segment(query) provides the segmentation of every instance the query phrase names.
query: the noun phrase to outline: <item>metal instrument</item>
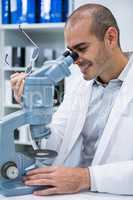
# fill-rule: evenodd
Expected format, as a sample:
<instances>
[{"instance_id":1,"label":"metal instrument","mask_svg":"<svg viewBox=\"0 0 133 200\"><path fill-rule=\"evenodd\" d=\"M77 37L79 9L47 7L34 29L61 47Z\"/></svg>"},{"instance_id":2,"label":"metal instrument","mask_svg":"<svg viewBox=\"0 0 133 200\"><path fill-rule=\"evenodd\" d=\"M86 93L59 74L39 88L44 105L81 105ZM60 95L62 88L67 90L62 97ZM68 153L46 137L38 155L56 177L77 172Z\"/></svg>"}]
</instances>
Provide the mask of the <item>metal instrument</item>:
<instances>
[{"instance_id":1,"label":"metal instrument","mask_svg":"<svg viewBox=\"0 0 133 200\"><path fill-rule=\"evenodd\" d=\"M32 193L35 187L30 187L23 184L22 177L25 171L21 170L17 164L17 154L15 150L14 138L13 133L15 129L23 125L28 124L30 125L31 134L32 138L38 147L38 150L35 151L35 158L36 156L35 162L32 166L39 167L42 163L42 158L45 160L46 157L50 157L52 155L56 156L56 152L53 154L52 150L48 151L41 149L40 145L40 140L43 138L48 138L51 133L51 131L47 126L51 121L52 116L53 112L53 97L54 85L58 83L61 80L70 75L69 67L79 56L74 52L67 51L56 60L53 65L54 66L49 66L45 65L37 71L31 73L26 77L25 82L23 96L22 108L21 110L8 115L4 117L0 120L0 193L6 196L22 195ZM37 56L33 57L33 59Z\"/></svg>"}]
</instances>

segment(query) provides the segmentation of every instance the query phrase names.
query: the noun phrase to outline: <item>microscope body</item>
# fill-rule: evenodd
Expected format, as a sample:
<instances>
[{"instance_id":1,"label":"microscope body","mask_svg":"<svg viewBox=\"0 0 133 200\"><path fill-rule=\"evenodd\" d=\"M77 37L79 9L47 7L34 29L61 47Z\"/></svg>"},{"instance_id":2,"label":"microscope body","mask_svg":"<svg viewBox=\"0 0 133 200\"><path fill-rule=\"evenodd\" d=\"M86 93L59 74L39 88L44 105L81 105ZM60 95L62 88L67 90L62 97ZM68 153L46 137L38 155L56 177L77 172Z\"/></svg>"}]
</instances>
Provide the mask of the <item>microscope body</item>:
<instances>
[{"instance_id":1,"label":"microscope body","mask_svg":"<svg viewBox=\"0 0 133 200\"><path fill-rule=\"evenodd\" d=\"M63 56L56 60L55 65L48 67L45 66L29 75L25 80L24 90L22 102L23 102L23 106L22 110L13 113L6 116L1 119L0 124L0 193L6 196L10 196L21 195L32 193L35 188L31 187L25 186L22 181L22 177L24 172L19 169L17 165L16 155L15 148L13 130L23 125L30 124L31 136L33 140L38 141L43 138L47 138L50 134L50 129L46 126L51 122L53 111L53 105L54 85L67 76L71 75L70 74L69 66L75 61L75 57L71 55L65 57Z\"/></svg>"}]
</instances>

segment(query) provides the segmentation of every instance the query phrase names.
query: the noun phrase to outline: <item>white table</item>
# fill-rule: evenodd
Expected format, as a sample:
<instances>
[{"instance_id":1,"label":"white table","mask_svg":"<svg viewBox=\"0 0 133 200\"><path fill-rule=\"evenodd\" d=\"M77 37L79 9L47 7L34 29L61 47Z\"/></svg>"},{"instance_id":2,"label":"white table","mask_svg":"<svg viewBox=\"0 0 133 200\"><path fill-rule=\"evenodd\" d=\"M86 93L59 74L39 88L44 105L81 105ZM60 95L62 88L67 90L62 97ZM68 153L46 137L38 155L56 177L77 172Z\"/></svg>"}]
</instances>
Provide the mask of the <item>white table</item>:
<instances>
[{"instance_id":1,"label":"white table","mask_svg":"<svg viewBox=\"0 0 133 200\"><path fill-rule=\"evenodd\" d=\"M116 195L112 195L96 193L87 192L83 192L83 193L68 195L61 195L45 196L46 197L42 196L27 195L23 196L9 197L5 197L1 195L0 196L0 200L8 200L6 199L11 200L70 200L68 199L73 200L133 200L133 196L126 196Z\"/></svg>"}]
</instances>

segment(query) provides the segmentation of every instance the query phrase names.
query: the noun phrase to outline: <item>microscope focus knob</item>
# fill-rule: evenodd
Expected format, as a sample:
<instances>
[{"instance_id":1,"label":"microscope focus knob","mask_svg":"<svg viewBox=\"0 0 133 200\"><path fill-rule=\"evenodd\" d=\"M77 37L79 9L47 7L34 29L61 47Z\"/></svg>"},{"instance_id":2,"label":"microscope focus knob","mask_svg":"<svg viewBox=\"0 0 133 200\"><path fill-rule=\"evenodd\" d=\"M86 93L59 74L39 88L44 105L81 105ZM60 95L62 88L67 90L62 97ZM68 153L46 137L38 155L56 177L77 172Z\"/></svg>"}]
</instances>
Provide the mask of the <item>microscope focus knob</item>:
<instances>
[{"instance_id":1,"label":"microscope focus knob","mask_svg":"<svg viewBox=\"0 0 133 200\"><path fill-rule=\"evenodd\" d=\"M15 163L11 161L8 161L10 162L5 163L1 169L1 174L4 178L8 179L12 179L12 180L17 178L19 174L19 171L17 167L16 163Z\"/></svg>"}]
</instances>

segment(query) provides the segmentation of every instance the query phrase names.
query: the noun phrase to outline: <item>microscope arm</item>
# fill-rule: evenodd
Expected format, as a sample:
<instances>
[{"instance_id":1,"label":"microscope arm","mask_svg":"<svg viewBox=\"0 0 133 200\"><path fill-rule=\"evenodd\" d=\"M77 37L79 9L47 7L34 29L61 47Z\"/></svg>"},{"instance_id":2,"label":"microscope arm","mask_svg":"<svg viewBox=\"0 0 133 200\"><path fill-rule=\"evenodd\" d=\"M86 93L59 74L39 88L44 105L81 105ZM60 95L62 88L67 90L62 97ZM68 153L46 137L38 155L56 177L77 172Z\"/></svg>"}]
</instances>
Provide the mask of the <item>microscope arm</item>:
<instances>
[{"instance_id":1,"label":"microscope arm","mask_svg":"<svg viewBox=\"0 0 133 200\"><path fill-rule=\"evenodd\" d=\"M25 124L26 114L23 110L22 111L18 111L4 117L3 118L0 122L0 166L2 166L1 170L1 174L4 176L6 176L6 172L3 171L5 171L4 168L5 164L7 167L7 163L10 163L12 165L13 162L15 166L16 164L16 157L14 141L13 133L16 128L21 126ZM5 175L2 174L5 173ZM11 176L13 175L12 173Z\"/></svg>"}]
</instances>

